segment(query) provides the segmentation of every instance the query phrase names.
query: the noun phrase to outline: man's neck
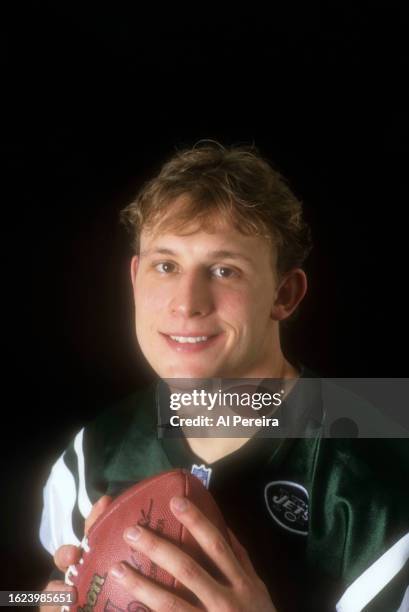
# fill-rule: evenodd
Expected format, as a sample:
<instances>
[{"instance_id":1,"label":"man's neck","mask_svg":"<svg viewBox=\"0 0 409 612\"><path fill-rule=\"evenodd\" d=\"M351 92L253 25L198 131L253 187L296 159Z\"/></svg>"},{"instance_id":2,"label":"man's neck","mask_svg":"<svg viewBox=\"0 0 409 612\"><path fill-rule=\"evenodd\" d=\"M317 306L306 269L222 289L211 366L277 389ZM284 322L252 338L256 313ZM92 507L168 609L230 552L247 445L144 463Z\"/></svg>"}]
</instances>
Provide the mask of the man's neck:
<instances>
[{"instance_id":1,"label":"man's neck","mask_svg":"<svg viewBox=\"0 0 409 612\"><path fill-rule=\"evenodd\" d=\"M191 450L206 463L210 464L236 451L243 446L251 438L247 437L242 437L238 438L234 437L225 438L217 437L203 437L199 438L186 438ZM274 368L269 378L279 378L285 381L286 395L290 392L300 375L299 371L283 357L282 362L279 367Z\"/></svg>"}]
</instances>

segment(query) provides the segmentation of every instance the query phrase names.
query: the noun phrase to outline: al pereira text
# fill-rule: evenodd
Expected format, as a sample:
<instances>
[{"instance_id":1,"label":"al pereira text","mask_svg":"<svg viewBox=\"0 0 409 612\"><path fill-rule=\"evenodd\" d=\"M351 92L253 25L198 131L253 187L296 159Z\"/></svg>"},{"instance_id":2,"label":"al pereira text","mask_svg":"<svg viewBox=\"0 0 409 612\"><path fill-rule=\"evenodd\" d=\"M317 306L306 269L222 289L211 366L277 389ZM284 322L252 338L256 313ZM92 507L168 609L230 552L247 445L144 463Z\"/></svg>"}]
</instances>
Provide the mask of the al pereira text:
<instances>
[{"instance_id":1,"label":"al pereira text","mask_svg":"<svg viewBox=\"0 0 409 612\"><path fill-rule=\"evenodd\" d=\"M237 415L230 415L220 416L216 419L207 416L185 417L181 417L177 415L172 415L170 419L170 425L173 427L253 427L279 427L279 419L264 416L260 417L244 417Z\"/></svg>"}]
</instances>

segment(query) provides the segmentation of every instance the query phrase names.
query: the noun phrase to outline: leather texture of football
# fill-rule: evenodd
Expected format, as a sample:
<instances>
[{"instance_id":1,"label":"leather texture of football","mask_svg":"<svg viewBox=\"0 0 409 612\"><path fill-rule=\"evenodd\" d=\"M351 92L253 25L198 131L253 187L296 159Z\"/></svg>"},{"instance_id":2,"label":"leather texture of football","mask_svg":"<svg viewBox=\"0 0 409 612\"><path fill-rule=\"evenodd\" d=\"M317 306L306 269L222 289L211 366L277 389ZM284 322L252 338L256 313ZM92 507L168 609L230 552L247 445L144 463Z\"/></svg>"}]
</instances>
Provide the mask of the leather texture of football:
<instances>
[{"instance_id":1,"label":"leather texture of football","mask_svg":"<svg viewBox=\"0 0 409 612\"><path fill-rule=\"evenodd\" d=\"M195 603L194 596L163 569L154 564L143 554L133 551L123 538L123 532L127 527L139 525L155 532L177 545L197 561L217 579L218 573L189 532L175 517L169 507L170 499L174 496L184 496L191 500L220 531L229 542L229 537L225 523L217 504L198 478L185 470L179 469L163 473L140 482L117 497L91 527L87 537L83 542L83 554L80 562L70 568L66 575L66 581L76 587L78 596L76 604L65 609L87 612L110 611L142 612L150 609L133 599L108 574L109 569L115 562L124 561L144 575L172 590L191 603Z\"/></svg>"}]
</instances>

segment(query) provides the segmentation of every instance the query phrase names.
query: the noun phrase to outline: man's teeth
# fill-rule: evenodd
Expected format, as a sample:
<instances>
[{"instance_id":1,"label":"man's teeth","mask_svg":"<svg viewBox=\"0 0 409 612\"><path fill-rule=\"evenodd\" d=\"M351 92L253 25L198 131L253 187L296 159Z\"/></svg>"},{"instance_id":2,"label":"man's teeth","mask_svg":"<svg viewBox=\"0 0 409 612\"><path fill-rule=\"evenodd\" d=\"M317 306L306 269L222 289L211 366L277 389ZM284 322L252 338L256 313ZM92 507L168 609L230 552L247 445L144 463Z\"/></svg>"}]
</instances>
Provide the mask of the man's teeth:
<instances>
[{"instance_id":1,"label":"man's teeth","mask_svg":"<svg viewBox=\"0 0 409 612\"><path fill-rule=\"evenodd\" d=\"M208 336L189 337L183 336L174 336L170 335L171 339L176 341L180 343L194 343L203 342L207 340Z\"/></svg>"}]
</instances>

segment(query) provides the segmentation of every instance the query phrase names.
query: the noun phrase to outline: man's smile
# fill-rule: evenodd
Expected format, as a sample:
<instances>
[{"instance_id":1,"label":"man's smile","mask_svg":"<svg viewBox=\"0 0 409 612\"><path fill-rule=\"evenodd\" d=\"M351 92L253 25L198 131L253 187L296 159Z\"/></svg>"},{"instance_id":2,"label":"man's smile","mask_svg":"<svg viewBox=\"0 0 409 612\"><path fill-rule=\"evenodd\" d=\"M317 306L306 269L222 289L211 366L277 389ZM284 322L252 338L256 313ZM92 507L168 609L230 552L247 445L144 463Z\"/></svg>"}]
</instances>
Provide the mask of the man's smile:
<instances>
[{"instance_id":1,"label":"man's smile","mask_svg":"<svg viewBox=\"0 0 409 612\"><path fill-rule=\"evenodd\" d=\"M222 335L220 332L215 334L192 333L188 334L184 333L175 333L169 334L160 332L161 336L165 339L168 345L174 350L178 352L197 352L213 346L217 340Z\"/></svg>"}]
</instances>

